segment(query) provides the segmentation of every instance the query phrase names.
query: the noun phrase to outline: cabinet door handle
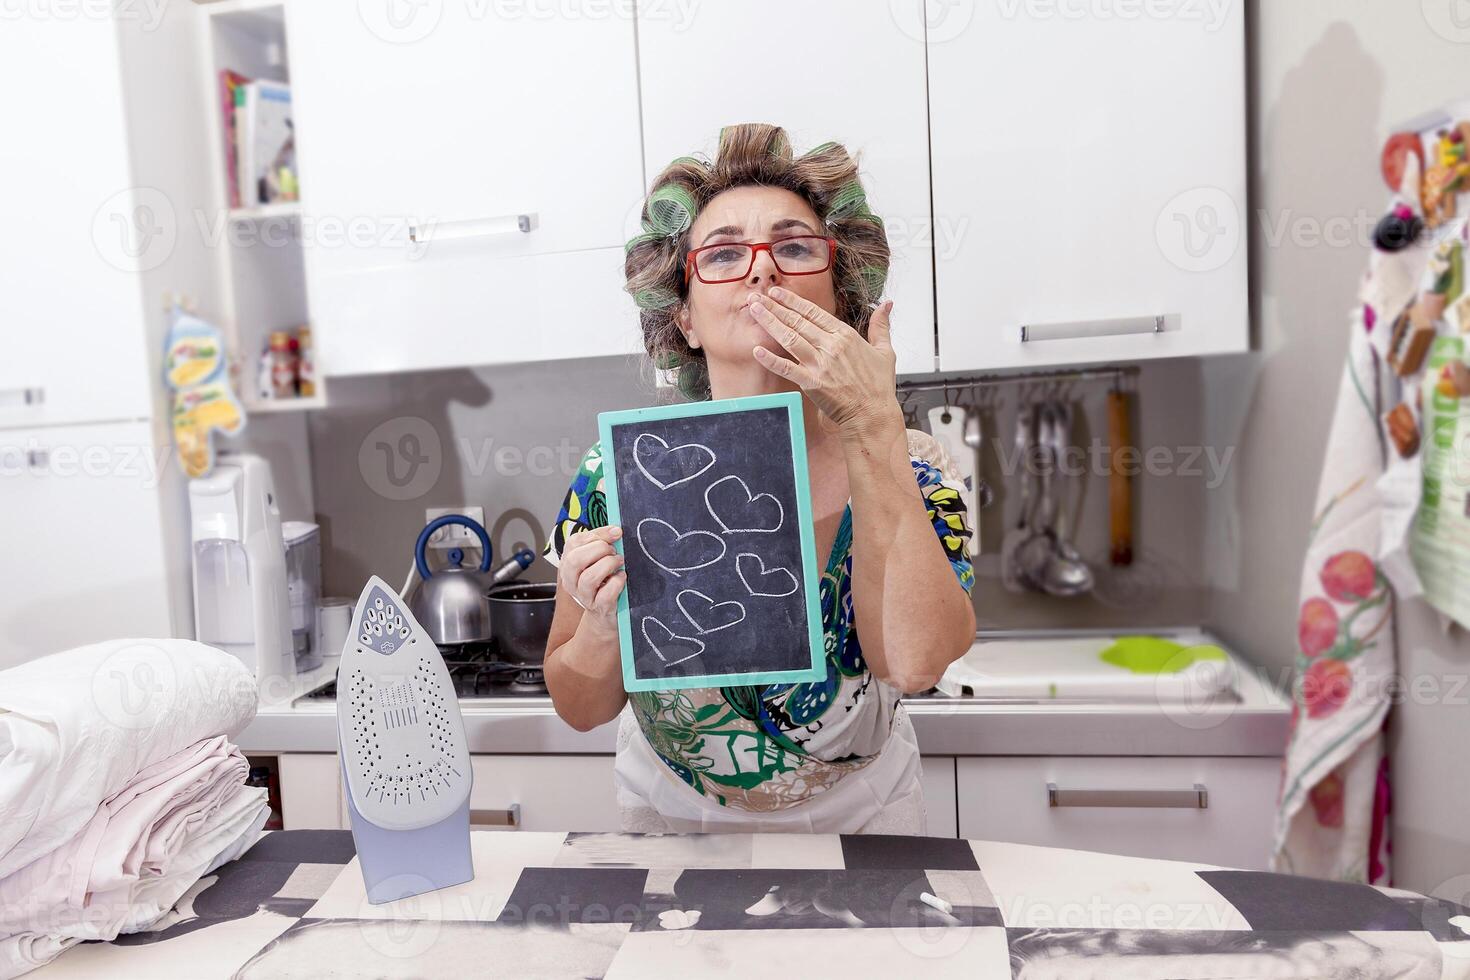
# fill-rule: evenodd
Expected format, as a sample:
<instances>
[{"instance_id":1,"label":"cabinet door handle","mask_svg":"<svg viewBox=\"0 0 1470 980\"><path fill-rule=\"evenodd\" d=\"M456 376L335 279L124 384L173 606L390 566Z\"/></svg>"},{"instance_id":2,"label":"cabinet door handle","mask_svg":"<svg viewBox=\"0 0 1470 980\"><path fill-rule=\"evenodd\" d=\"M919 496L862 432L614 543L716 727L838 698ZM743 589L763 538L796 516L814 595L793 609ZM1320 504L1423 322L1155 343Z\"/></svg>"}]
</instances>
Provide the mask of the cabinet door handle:
<instances>
[{"instance_id":1,"label":"cabinet door handle","mask_svg":"<svg viewBox=\"0 0 1470 980\"><path fill-rule=\"evenodd\" d=\"M470 823L472 827L503 827L515 829L520 827L521 809L520 804L516 803L504 809L471 809L470 814Z\"/></svg>"},{"instance_id":2,"label":"cabinet door handle","mask_svg":"<svg viewBox=\"0 0 1470 980\"><path fill-rule=\"evenodd\" d=\"M1023 343L1041 341L1115 336L1151 333L1161 333L1165 331L1166 316L1161 314L1140 317L1022 325L1020 329L1020 338Z\"/></svg>"},{"instance_id":3,"label":"cabinet door handle","mask_svg":"<svg viewBox=\"0 0 1470 980\"><path fill-rule=\"evenodd\" d=\"M26 387L10 389L0 389L0 407L27 406L43 404L45 400L45 389L40 387Z\"/></svg>"},{"instance_id":4,"label":"cabinet door handle","mask_svg":"<svg viewBox=\"0 0 1470 980\"><path fill-rule=\"evenodd\" d=\"M1191 790L1146 790L1142 789L1068 790L1060 789L1055 783L1047 782L1047 790L1049 807L1125 807L1203 809L1208 808L1208 793L1205 785L1196 782Z\"/></svg>"},{"instance_id":5,"label":"cabinet door handle","mask_svg":"<svg viewBox=\"0 0 1470 980\"><path fill-rule=\"evenodd\" d=\"M424 244L437 240L449 240L496 236L514 233L529 233L537 226L536 213L523 213L509 215L438 222L410 223L408 229L410 242L414 244Z\"/></svg>"}]
</instances>

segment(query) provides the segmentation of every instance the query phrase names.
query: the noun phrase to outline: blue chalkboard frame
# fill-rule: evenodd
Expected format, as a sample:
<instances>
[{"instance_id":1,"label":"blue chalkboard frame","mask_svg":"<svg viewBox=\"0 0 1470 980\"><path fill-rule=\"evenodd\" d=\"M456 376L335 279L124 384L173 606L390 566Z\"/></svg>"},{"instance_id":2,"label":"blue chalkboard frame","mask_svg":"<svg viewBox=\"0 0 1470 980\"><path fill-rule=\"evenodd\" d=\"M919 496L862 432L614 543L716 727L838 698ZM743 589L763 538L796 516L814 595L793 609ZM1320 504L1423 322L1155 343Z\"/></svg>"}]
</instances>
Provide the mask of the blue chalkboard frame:
<instances>
[{"instance_id":1,"label":"blue chalkboard frame","mask_svg":"<svg viewBox=\"0 0 1470 980\"><path fill-rule=\"evenodd\" d=\"M598 413L598 423L603 455L605 494L609 526L622 526L617 486L618 480L612 432L614 427L660 420L714 415L775 408L786 410L791 443L805 606L811 663L807 668L783 671L763 671L656 678L635 677L631 619L626 586L619 596L617 614L624 687L627 692L672 690L707 687L742 686L814 682L827 677L819 587L820 570L816 558L801 394L794 392L777 393ZM614 544L617 552L622 555L624 544L621 538Z\"/></svg>"}]
</instances>

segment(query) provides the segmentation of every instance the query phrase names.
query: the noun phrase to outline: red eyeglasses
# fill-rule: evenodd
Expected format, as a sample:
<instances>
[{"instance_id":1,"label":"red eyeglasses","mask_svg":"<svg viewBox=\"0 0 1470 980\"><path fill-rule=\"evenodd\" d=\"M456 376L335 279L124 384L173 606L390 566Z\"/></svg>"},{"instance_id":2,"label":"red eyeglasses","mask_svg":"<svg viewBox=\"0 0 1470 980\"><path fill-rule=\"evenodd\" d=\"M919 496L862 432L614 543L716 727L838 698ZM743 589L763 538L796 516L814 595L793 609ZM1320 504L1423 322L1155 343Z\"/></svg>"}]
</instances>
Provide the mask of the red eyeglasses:
<instances>
[{"instance_id":1,"label":"red eyeglasses","mask_svg":"<svg viewBox=\"0 0 1470 980\"><path fill-rule=\"evenodd\" d=\"M823 272L831 267L837 244L836 237L807 235L788 237L762 243L716 243L691 250L685 260L685 286L695 276L707 285L739 281L750 274L757 252L767 250L778 270L787 275L809 275Z\"/></svg>"}]
</instances>

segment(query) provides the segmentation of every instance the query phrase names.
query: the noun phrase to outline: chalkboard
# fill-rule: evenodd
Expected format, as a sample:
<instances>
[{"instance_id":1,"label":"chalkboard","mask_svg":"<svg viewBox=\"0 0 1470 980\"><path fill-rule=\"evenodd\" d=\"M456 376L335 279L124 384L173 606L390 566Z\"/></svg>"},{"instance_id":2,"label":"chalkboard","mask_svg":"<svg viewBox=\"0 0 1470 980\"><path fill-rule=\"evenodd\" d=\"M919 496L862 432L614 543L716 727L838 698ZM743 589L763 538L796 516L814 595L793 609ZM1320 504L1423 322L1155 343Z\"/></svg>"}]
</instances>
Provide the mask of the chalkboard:
<instances>
[{"instance_id":1,"label":"chalkboard","mask_svg":"<svg viewBox=\"0 0 1470 980\"><path fill-rule=\"evenodd\" d=\"M618 547L628 575L617 611L625 690L635 691L816 681L826 676L801 398L791 392L599 414L609 524L624 528Z\"/></svg>"}]
</instances>

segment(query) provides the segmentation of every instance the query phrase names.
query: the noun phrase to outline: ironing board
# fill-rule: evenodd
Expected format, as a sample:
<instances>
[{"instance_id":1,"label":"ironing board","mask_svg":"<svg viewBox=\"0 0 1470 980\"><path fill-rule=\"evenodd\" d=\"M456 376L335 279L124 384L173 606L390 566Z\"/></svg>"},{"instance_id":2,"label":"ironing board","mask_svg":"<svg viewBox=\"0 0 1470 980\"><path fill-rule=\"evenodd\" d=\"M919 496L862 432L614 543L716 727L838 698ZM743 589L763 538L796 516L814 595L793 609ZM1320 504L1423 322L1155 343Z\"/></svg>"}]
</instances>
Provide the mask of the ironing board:
<instances>
[{"instance_id":1,"label":"ironing board","mask_svg":"<svg viewBox=\"0 0 1470 980\"><path fill-rule=\"evenodd\" d=\"M478 832L471 835L476 877L464 885L382 905L368 904L348 831L273 832L191 889L157 931L79 945L30 975L37 978L143 976L158 978L417 976L697 976L712 975L1009 977L1026 975L1188 977L1312 976L1470 977L1470 938L1460 930L1467 908L1401 890L1185 863L977 840L867 836L745 835L707 836ZM947 913L919 897L925 893L951 906Z\"/></svg>"}]
</instances>

